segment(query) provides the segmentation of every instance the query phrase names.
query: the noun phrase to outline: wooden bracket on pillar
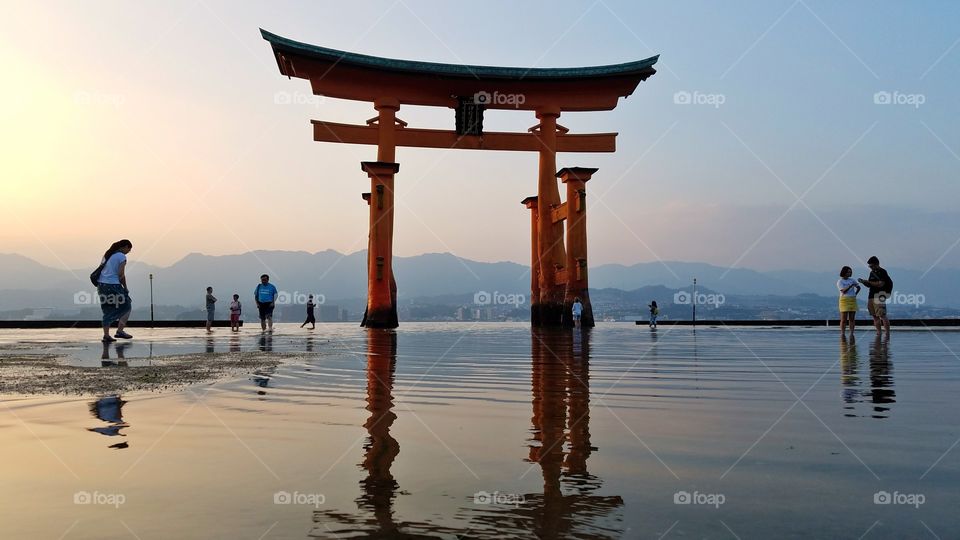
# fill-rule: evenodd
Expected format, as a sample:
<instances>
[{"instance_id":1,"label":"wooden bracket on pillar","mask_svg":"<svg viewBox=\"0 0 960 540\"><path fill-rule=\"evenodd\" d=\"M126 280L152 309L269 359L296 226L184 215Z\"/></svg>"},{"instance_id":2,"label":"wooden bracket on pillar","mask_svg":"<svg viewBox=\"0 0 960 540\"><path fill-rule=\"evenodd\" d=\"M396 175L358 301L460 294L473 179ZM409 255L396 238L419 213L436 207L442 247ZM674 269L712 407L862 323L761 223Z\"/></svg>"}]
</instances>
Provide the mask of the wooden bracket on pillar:
<instances>
[{"instance_id":1,"label":"wooden bracket on pillar","mask_svg":"<svg viewBox=\"0 0 960 540\"><path fill-rule=\"evenodd\" d=\"M370 192L366 192L361 194L362 199L369 205L371 204L371 194Z\"/></svg>"},{"instance_id":2,"label":"wooden bracket on pillar","mask_svg":"<svg viewBox=\"0 0 960 540\"><path fill-rule=\"evenodd\" d=\"M366 161L361 163L361 169L369 175L378 177L392 175L399 172L399 163L376 161Z\"/></svg>"},{"instance_id":3,"label":"wooden bracket on pillar","mask_svg":"<svg viewBox=\"0 0 960 540\"><path fill-rule=\"evenodd\" d=\"M553 223L557 223L567 219L568 214L567 207L567 201L558 206L551 208L551 219Z\"/></svg>"},{"instance_id":4,"label":"wooden bracket on pillar","mask_svg":"<svg viewBox=\"0 0 960 540\"><path fill-rule=\"evenodd\" d=\"M589 181L593 174L597 172L598 168L570 167L572 168L564 168L558 171L555 175L560 179L562 183L566 183L571 180L585 182Z\"/></svg>"}]
</instances>

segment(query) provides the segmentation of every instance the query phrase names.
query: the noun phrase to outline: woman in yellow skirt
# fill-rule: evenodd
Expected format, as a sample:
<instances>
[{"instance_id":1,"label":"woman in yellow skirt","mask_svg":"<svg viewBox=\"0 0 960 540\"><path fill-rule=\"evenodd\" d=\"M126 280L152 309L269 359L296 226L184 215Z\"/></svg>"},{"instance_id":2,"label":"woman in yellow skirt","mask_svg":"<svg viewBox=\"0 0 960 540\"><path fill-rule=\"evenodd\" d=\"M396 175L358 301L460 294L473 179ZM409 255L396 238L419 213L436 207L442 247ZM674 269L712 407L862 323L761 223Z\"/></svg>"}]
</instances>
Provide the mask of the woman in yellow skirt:
<instances>
[{"instance_id":1,"label":"woman in yellow skirt","mask_svg":"<svg viewBox=\"0 0 960 540\"><path fill-rule=\"evenodd\" d=\"M840 323L841 334L844 334L848 323L852 335L854 334L856 321L856 314L858 309L857 296L861 289L860 285L852 277L852 268L848 266L843 266L840 272L840 278L837 283L840 294L839 299Z\"/></svg>"}]
</instances>

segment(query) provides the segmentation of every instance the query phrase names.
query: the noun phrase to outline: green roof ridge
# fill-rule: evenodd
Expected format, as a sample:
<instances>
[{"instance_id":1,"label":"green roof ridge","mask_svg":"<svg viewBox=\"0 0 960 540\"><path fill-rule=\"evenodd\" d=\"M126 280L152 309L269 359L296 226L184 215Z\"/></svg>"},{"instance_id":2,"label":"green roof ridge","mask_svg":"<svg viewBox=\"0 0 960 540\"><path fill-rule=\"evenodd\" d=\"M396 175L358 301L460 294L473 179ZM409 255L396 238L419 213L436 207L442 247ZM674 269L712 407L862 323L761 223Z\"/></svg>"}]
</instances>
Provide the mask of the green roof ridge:
<instances>
[{"instance_id":1,"label":"green roof ridge","mask_svg":"<svg viewBox=\"0 0 960 540\"><path fill-rule=\"evenodd\" d=\"M260 28L261 35L266 41L270 42L275 50L296 53L346 64L385 70L409 72L446 76L478 78L525 79L557 79L619 76L633 74L651 70L658 60L659 55L642 60L618 64L596 66L565 68L532 68L481 66L392 59L337 50L299 42L272 33Z\"/></svg>"}]
</instances>

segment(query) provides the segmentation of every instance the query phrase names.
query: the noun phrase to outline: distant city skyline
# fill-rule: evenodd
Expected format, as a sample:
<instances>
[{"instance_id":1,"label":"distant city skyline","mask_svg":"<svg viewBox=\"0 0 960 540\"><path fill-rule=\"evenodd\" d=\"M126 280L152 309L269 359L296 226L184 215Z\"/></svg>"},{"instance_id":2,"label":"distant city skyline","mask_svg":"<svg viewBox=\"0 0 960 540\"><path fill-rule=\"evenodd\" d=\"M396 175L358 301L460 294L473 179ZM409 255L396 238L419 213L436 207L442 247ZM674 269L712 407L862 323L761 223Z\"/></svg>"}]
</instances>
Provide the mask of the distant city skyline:
<instances>
[{"instance_id":1,"label":"distant city skyline","mask_svg":"<svg viewBox=\"0 0 960 540\"><path fill-rule=\"evenodd\" d=\"M801 1L747 2L733 8L712 3L556 2L548 5L488 2L472 7L411 1L350 4L299 2L242 6L213 1L134 5L121 2L7 4L10 23L0 37L0 60L7 83L0 88L0 252L19 253L56 268L88 268L111 241L125 237L135 242L131 259L166 266L193 252L221 255L264 249L355 252L366 247L365 179L358 162L376 158L373 147L313 143L309 119L361 123L374 112L365 104L312 96L303 81L280 76L259 27L296 40L377 56L454 63L540 67L610 64L661 55L657 73L612 112L563 115L558 121L575 132L619 131L616 154L558 155L558 166L600 167L588 186L590 265L680 260L759 269L830 269L878 255L886 266L925 270L932 267L960 268L960 129L955 91L960 75L960 4L932 2L919 5ZM398 149L396 256L446 251L472 260L529 263L529 217L519 200L536 192L536 155L505 153ZM404 106L398 115L414 127L453 127L453 112ZM528 112L488 111L485 128L522 131L536 122Z\"/></svg>"}]
</instances>

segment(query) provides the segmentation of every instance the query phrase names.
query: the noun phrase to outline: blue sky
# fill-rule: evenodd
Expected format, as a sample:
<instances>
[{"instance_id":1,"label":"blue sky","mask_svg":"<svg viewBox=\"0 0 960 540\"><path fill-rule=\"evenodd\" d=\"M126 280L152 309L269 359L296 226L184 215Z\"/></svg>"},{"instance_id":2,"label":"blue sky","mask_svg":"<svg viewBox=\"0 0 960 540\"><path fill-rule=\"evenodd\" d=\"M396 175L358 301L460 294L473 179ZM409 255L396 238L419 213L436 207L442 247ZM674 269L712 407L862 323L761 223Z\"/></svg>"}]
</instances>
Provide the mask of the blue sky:
<instances>
[{"instance_id":1,"label":"blue sky","mask_svg":"<svg viewBox=\"0 0 960 540\"><path fill-rule=\"evenodd\" d=\"M617 63L660 54L659 72L611 112L565 114L559 121L573 132L619 131L617 154L560 155L558 165L600 167L589 186L591 263L684 260L760 268L832 268L877 254L892 265L922 269L935 265L960 268L960 218L955 207L960 191L960 133L956 92L960 70L960 4L953 2L485 2L276 2L245 5L205 0L146 5L122 2L9 4L12 22L0 40L0 54L13 85L2 90L3 177L10 180L0 250L20 252L55 266L83 265L116 235L133 237L143 260L167 264L190 252L235 253L250 249L359 250L366 242L366 210L359 197L366 184L357 162L374 158L375 149L312 143L309 118L360 123L374 114L369 104L310 98L307 82L280 77L259 27L296 40L373 55L454 63L551 67ZM509 153L399 149L396 253L405 255L448 250L470 259L527 261L528 217L519 201L536 190L536 155ZM453 111L403 107L398 115L413 126L453 128ZM535 123L530 113L488 113L486 129L523 130ZM104 196L94 187L111 189L117 200L108 216L91 211ZM292 106L275 102L278 92L294 97Z\"/></svg>"}]
</instances>

